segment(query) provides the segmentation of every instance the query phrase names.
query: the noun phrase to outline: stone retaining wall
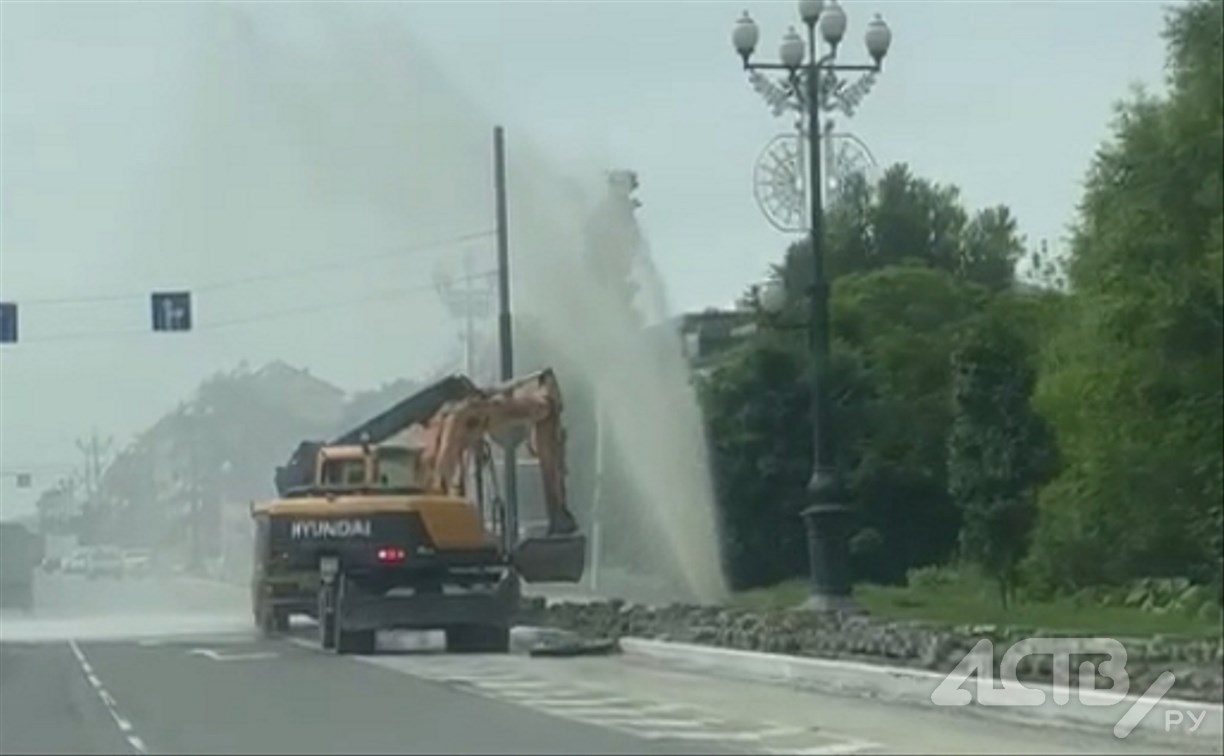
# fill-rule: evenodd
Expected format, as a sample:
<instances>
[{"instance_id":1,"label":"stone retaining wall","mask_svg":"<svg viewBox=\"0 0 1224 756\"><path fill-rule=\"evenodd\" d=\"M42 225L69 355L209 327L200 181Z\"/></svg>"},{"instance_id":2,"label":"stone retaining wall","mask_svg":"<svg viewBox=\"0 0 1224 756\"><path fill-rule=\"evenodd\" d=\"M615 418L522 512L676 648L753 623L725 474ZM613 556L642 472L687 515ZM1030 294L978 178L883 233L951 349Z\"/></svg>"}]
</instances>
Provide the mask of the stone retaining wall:
<instances>
[{"instance_id":1,"label":"stone retaining wall","mask_svg":"<svg viewBox=\"0 0 1224 756\"><path fill-rule=\"evenodd\" d=\"M951 671L983 637L994 642L996 662L1019 638L1067 636L1038 628L1004 627L945 627L913 622L886 621L870 617L823 614L793 610L762 612L713 607L685 606L648 607L615 601L586 603L552 603L537 599L525 599L521 622L569 630L588 637L637 637L795 655L872 662L944 672ZM1216 702L1224 702L1224 642L1220 639L1190 639L1158 636L1120 640L1127 650L1127 670L1132 694L1145 690L1166 669L1175 673L1178 679L1169 696ZM1035 655L1023 658L1019 668L1020 679L1049 683L1053 680L1052 657ZM1072 685L1076 684L1079 662L1095 658L1089 654L1074 654L1071 665ZM1097 687L1110 688L1113 683L1101 678Z\"/></svg>"}]
</instances>

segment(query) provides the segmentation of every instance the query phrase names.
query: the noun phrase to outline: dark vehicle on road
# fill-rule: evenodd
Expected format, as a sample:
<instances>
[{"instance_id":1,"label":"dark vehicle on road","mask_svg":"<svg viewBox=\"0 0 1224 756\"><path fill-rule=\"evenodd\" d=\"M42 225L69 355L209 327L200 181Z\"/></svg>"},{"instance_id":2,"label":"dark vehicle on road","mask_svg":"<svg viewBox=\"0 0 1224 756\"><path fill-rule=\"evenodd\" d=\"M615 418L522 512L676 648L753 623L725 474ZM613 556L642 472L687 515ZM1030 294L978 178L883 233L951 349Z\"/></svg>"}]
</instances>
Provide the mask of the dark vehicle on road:
<instances>
[{"instance_id":1,"label":"dark vehicle on road","mask_svg":"<svg viewBox=\"0 0 1224 756\"><path fill-rule=\"evenodd\" d=\"M17 607L29 612L34 609L34 573L44 556L43 541L41 536L19 523L9 522L0 522L0 607Z\"/></svg>"}]
</instances>

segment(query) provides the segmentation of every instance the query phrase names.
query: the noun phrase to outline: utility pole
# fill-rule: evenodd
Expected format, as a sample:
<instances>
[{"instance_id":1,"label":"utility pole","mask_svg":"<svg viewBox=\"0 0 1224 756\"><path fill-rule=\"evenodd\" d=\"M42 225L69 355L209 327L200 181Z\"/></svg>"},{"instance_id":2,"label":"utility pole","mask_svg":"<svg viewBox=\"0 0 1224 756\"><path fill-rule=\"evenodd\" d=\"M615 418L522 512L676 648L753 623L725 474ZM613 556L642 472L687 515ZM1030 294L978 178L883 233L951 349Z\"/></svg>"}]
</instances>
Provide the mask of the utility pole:
<instances>
[{"instance_id":1,"label":"utility pole","mask_svg":"<svg viewBox=\"0 0 1224 756\"><path fill-rule=\"evenodd\" d=\"M592 499L591 530L590 590L597 594L601 587L600 574L603 552L602 502L607 493L604 485L605 465L605 413L601 393L597 390L595 396L596 442L595 447L595 474Z\"/></svg>"},{"instance_id":2,"label":"utility pole","mask_svg":"<svg viewBox=\"0 0 1224 756\"><path fill-rule=\"evenodd\" d=\"M451 316L463 320L464 362L466 375L478 383L482 382L479 376L476 346L477 320L488 317L492 292L487 287L488 280L475 271L475 256L470 248L464 252L463 279L463 288L456 288L454 278L440 267L434 273L435 288ZM478 278L486 285L477 286Z\"/></svg>"},{"instance_id":3,"label":"utility pole","mask_svg":"<svg viewBox=\"0 0 1224 756\"><path fill-rule=\"evenodd\" d=\"M193 441L188 450L188 498L189 546L188 561L189 568L196 573L200 572L202 567L202 540L201 536L202 520L202 495L200 481L200 468L197 452L197 444ZM192 417L191 422L195 422L196 418Z\"/></svg>"},{"instance_id":4,"label":"utility pole","mask_svg":"<svg viewBox=\"0 0 1224 756\"><path fill-rule=\"evenodd\" d=\"M473 277L474 273L472 255L470 251L465 252L464 261L464 283L463 300L465 359L465 374L475 381L474 370L475 365L474 352L475 331L474 326L474 300L475 293Z\"/></svg>"},{"instance_id":5,"label":"utility pole","mask_svg":"<svg viewBox=\"0 0 1224 756\"><path fill-rule=\"evenodd\" d=\"M88 532L83 534L89 541L99 537L98 529L101 524L100 518L102 514L101 499L101 479L107 463L106 458L113 446L113 439L100 440L95 428L88 440L78 439L75 444L84 457L85 467L81 476L86 498L83 508L83 524Z\"/></svg>"},{"instance_id":6,"label":"utility pole","mask_svg":"<svg viewBox=\"0 0 1224 756\"><path fill-rule=\"evenodd\" d=\"M514 377L512 319L511 313L506 163L504 127L498 126L494 130L495 192L497 229L497 270L499 301L499 339L501 380L508 381ZM512 549L518 540L518 496L516 448L521 439L519 433L505 433L500 440L504 450L503 470L506 506L504 534L507 550Z\"/></svg>"}]
</instances>

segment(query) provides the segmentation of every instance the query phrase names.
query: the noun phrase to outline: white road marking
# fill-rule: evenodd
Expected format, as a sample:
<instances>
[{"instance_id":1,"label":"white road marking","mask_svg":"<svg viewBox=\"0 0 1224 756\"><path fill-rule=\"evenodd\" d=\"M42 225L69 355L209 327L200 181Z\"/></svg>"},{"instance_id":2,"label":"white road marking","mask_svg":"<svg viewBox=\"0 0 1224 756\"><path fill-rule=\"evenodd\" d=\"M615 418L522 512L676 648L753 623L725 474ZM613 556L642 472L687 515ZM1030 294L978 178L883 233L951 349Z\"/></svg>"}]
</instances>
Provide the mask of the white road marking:
<instances>
[{"instance_id":1,"label":"white road marking","mask_svg":"<svg viewBox=\"0 0 1224 756\"><path fill-rule=\"evenodd\" d=\"M688 742L695 746L700 743L733 743L744 752L771 753L786 742L796 743L796 754L806 754L809 747L813 756L832 756L857 753L875 745L833 738L827 733L814 734L810 728L793 727L774 722L733 722L724 720L698 707L667 702L628 698L590 684L555 680L531 671L532 662L520 657L495 657L353 657L358 661L386 668L488 697L502 700L562 718L624 732L646 740Z\"/></svg>"},{"instance_id":2,"label":"white road marking","mask_svg":"<svg viewBox=\"0 0 1224 756\"><path fill-rule=\"evenodd\" d=\"M291 644L302 648L314 651L322 651L317 644L302 638L290 637L283 639Z\"/></svg>"},{"instance_id":3,"label":"white road marking","mask_svg":"<svg viewBox=\"0 0 1224 756\"><path fill-rule=\"evenodd\" d=\"M94 672L92 666L86 658L75 640L70 640L69 645L83 672L116 725L136 754L147 754L147 748L143 740L134 733L134 728L130 721L120 715L117 702L113 696L103 685L101 681Z\"/></svg>"},{"instance_id":4,"label":"white road marking","mask_svg":"<svg viewBox=\"0 0 1224 756\"><path fill-rule=\"evenodd\" d=\"M276 658L277 654L273 652L260 652L229 654L223 654L215 650L204 648L197 648L189 651L188 654L205 657L211 660L220 662L237 661L250 661Z\"/></svg>"},{"instance_id":5,"label":"white road marking","mask_svg":"<svg viewBox=\"0 0 1224 756\"><path fill-rule=\"evenodd\" d=\"M760 732L729 730L706 730L693 732L685 731L638 729L634 728L632 732L642 738L653 740L674 740L758 742L764 737ZM636 724L627 721L626 725Z\"/></svg>"},{"instance_id":6,"label":"white road marking","mask_svg":"<svg viewBox=\"0 0 1224 756\"><path fill-rule=\"evenodd\" d=\"M621 698L605 697L571 697L561 698L541 696L535 697L528 695L506 695L502 692L503 697L513 698L517 701L537 708L580 709L595 707L603 707L610 711L640 710L641 704ZM651 706L653 711L663 711L657 706Z\"/></svg>"},{"instance_id":7,"label":"white road marking","mask_svg":"<svg viewBox=\"0 0 1224 756\"><path fill-rule=\"evenodd\" d=\"M827 732L817 736L826 741L819 745L780 747L769 745L813 736L812 729L780 725L775 722L738 723L722 720L696 707L656 701L630 699L585 683L563 683L525 673L524 668L532 663L521 657L492 656L488 657L408 656L350 656L353 661L374 665L487 697L499 699L558 717L619 731L647 740L689 741L693 743L733 743L744 752L800 756L849 756L875 748L882 748L879 744L839 737ZM302 638L285 638L290 644L321 653L318 644Z\"/></svg>"},{"instance_id":8,"label":"white road marking","mask_svg":"<svg viewBox=\"0 0 1224 756\"><path fill-rule=\"evenodd\" d=\"M493 679L483 679L477 676L455 676L449 675L438 679L444 682L468 683L478 685L483 688L487 688L502 691L524 691L552 689L556 686L545 681L516 679L507 679L503 680Z\"/></svg>"},{"instance_id":9,"label":"white road marking","mask_svg":"<svg viewBox=\"0 0 1224 756\"><path fill-rule=\"evenodd\" d=\"M770 749L770 753L779 756L847 756L875 748L882 747L877 744L863 741L865 742L853 742L837 743L821 746L798 748Z\"/></svg>"},{"instance_id":10,"label":"white road marking","mask_svg":"<svg viewBox=\"0 0 1224 756\"><path fill-rule=\"evenodd\" d=\"M623 716L589 715L584 712L576 712L572 714L577 718L590 723L601 724L609 724L613 723L631 725L636 728L643 728L649 730L656 730L663 729L684 731L717 726L718 723L706 720L656 719L644 718L637 716ZM679 737L685 737L682 733Z\"/></svg>"}]
</instances>

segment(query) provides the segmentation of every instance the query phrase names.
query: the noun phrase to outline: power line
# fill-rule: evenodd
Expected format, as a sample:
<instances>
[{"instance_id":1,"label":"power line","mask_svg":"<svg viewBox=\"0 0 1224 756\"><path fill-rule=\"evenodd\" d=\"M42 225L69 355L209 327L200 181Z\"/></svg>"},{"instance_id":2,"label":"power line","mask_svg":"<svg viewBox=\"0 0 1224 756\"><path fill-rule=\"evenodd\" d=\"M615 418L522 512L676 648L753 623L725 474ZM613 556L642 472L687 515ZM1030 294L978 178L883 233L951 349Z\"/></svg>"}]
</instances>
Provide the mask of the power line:
<instances>
[{"instance_id":1,"label":"power line","mask_svg":"<svg viewBox=\"0 0 1224 756\"><path fill-rule=\"evenodd\" d=\"M262 312L253 315L200 323L193 325L192 331L207 331L235 327L300 315L347 308L398 299L408 294L434 291L435 284L429 283L391 289L363 295L358 298L334 301L323 304L309 305ZM22 341L23 345L37 345L42 343L92 341L117 337L144 335L150 332L145 328L105 330L60 333ZM494 270L460 277L456 280L489 279L497 274Z\"/></svg>"},{"instance_id":2,"label":"power line","mask_svg":"<svg viewBox=\"0 0 1224 756\"><path fill-rule=\"evenodd\" d=\"M19 465L8 464L4 467L0 469L0 476L9 476L24 473L28 473L44 471L72 471L76 469L76 465L65 463L37 463L35 464Z\"/></svg>"},{"instance_id":3,"label":"power line","mask_svg":"<svg viewBox=\"0 0 1224 756\"><path fill-rule=\"evenodd\" d=\"M406 254L427 251L495 236L494 230L466 234L442 240L404 247L378 254L344 258L308 266L295 267L235 278L219 280L191 287L192 292L204 292L219 291L267 281L278 280L330 270L350 269L359 264L400 257ZM21 299L16 301L23 305L56 305L85 304L146 299L151 292L146 291L138 293L118 294L72 297Z\"/></svg>"}]
</instances>

